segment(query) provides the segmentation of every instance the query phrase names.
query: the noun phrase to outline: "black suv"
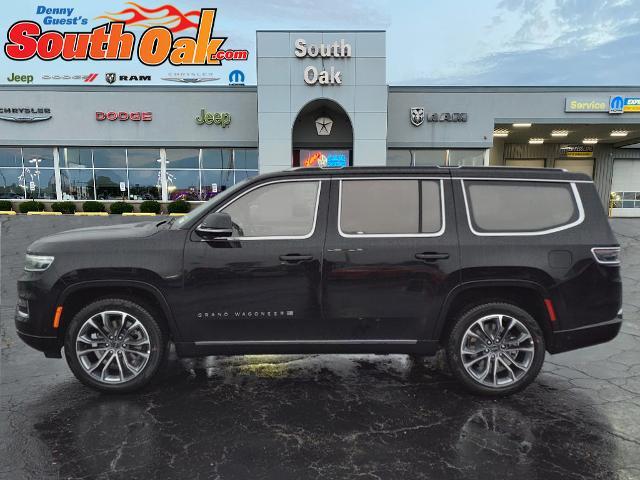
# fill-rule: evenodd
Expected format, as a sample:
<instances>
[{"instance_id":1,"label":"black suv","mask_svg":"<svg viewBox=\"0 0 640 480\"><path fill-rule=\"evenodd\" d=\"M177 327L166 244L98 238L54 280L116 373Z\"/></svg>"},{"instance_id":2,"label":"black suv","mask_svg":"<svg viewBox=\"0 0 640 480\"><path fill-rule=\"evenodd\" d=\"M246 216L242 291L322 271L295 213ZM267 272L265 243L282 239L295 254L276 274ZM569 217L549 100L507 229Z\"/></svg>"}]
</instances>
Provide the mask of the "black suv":
<instances>
[{"instance_id":1,"label":"black suv","mask_svg":"<svg viewBox=\"0 0 640 480\"><path fill-rule=\"evenodd\" d=\"M502 396L522 389L538 375L546 352L556 353L609 341L618 334L622 322L619 248L590 177L546 168L398 168L297 169L258 177L237 185L182 217L161 221L74 230L42 238L28 247L25 270L19 281L16 325L20 338L49 357L61 357L61 348L75 376L90 387L113 392L131 391L145 385L157 375L172 341L179 356L285 353L363 353L431 355L443 347L452 373L472 392Z\"/></svg>"}]
</instances>

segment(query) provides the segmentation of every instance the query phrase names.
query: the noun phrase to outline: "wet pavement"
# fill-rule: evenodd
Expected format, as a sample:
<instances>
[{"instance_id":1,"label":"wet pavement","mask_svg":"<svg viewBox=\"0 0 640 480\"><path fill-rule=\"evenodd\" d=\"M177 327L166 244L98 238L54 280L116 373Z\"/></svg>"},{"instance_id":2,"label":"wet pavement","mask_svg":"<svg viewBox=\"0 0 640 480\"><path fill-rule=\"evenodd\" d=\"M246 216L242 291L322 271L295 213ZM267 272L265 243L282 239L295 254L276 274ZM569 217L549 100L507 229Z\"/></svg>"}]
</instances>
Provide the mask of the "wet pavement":
<instances>
[{"instance_id":1,"label":"wet pavement","mask_svg":"<svg viewBox=\"0 0 640 480\"><path fill-rule=\"evenodd\" d=\"M16 294L15 281L21 270L26 246L39 236L75 227L124 222L124 218L37 218L21 216L2 220L1 255L0 478L56 478L297 479L423 479L640 479L640 230L640 220L613 219L612 224L623 246L625 319L622 332L612 343L548 357L537 381L525 391L507 399L490 400L469 396L433 360L415 361L405 356L334 355L211 357L194 362L172 358L158 386L141 394L115 396L96 393L76 381L63 360L50 360L23 344L16 336L12 320Z\"/></svg>"}]
</instances>

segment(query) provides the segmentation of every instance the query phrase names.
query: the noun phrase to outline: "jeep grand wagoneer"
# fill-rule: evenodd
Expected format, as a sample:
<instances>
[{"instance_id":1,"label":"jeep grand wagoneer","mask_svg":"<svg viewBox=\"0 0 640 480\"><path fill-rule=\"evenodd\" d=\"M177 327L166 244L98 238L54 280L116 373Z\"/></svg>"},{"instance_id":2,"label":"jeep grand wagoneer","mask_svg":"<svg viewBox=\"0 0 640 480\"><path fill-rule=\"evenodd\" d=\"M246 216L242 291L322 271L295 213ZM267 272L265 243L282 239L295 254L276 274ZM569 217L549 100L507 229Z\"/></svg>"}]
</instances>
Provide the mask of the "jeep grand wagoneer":
<instances>
[{"instance_id":1,"label":"jeep grand wagoneer","mask_svg":"<svg viewBox=\"0 0 640 480\"><path fill-rule=\"evenodd\" d=\"M590 177L546 168L402 168L299 169L256 177L229 189L182 218L75 230L42 238L28 247L25 270L20 280L15 326L23 340L49 357L60 357L62 349L72 372L86 385L109 392L134 391L156 377L172 341L179 356L261 353L402 353L428 356L443 348L454 376L470 391L487 395L513 394L535 380L547 352L555 353L605 342L616 336L622 323L619 248Z\"/></svg>"}]
</instances>

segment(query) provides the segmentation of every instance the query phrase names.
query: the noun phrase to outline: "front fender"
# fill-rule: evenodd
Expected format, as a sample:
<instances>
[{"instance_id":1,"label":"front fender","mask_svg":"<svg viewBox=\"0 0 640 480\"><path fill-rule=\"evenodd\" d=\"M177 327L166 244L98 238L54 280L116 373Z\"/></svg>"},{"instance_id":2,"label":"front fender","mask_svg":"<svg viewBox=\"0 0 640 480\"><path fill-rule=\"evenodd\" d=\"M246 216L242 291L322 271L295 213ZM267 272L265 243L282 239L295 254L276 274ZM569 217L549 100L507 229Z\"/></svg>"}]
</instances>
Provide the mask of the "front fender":
<instances>
[{"instance_id":1,"label":"front fender","mask_svg":"<svg viewBox=\"0 0 640 480\"><path fill-rule=\"evenodd\" d=\"M133 291L142 290L151 295L155 300L157 305L161 310L167 320L168 326L174 337L175 338L180 338L180 332L172 310L163 292L155 285L147 281L137 280L126 278L117 278L105 279L84 280L69 285L63 290L58 299L57 305L65 305L65 301L71 296L79 291L91 289L103 289L106 291L111 288L127 288Z\"/></svg>"}]
</instances>

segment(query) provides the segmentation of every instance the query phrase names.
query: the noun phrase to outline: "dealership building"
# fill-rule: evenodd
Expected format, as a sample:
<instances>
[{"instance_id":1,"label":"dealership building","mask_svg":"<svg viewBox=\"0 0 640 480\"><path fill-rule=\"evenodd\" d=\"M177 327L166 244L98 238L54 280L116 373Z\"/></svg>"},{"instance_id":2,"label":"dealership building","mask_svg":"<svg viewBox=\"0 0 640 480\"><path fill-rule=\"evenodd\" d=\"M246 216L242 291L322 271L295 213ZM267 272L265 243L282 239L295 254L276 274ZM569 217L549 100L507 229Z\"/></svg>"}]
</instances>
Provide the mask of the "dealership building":
<instances>
[{"instance_id":1,"label":"dealership building","mask_svg":"<svg viewBox=\"0 0 640 480\"><path fill-rule=\"evenodd\" d=\"M258 31L256 49L257 85L175 85L141 86L119 81L115 62L116 82L99 85L80 81L76 86L0 86L0 197L18 200L29 196L46 200L119 200L172 199L206 200L233 184L261 173L304 166L416 166L431 165L520 166L563 169L582 172L592 177L604 203L614 216L640 216L640 117L640 87L470 87L388 86L386 78L385 31Z\"/></svg>"}]
</instances>

